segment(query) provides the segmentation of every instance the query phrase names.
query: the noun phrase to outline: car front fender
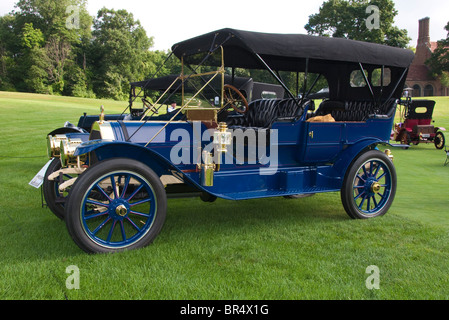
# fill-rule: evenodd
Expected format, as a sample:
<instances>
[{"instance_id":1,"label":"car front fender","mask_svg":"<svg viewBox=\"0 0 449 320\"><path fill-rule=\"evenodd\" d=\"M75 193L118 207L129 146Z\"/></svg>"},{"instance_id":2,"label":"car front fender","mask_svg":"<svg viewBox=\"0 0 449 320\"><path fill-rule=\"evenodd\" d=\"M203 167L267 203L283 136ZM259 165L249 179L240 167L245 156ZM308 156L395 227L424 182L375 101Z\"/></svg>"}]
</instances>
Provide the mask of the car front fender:
<instances>
[{"instance_id":1,"label":"car front fender","mask_svg":"<svg viewBox=\"0 0 449 320\"><path fill-rule=\"evenodd\" d=\"M74 156L77 156L89 153L93 156L89 157L97 161L101 161L112 158L127 158L139 161L151 168L157 174L160 176L167 174L177 175L180 178L192 184L197 185L188 175L184 174L183 168L172 163L156 151L142 145L130 142L113 140L91 140L79 145L75 151Z\"/></svg>"},{"instance_id":2,"label":"car front fender","mask_svg":"<svg viewBox=\"0 0 449 320\"><path fill-rule=\"evenodd\" d=\"M88 136L88 132L85 130L81 128L77 127L60 127L48 133L47 136L49 135L52 136L57 134L61 134L76 133L87 134Z\"/></svg>"}]
</instances>

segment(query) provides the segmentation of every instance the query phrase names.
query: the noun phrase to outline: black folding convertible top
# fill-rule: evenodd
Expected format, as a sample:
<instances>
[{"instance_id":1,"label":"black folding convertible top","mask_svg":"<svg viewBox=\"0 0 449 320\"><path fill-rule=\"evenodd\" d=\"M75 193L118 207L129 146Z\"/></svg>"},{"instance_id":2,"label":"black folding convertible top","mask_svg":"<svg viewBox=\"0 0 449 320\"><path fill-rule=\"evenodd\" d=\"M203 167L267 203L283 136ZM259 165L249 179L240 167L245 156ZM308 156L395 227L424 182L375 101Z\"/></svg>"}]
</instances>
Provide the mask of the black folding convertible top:
<instances>
[{"instance_id":1,"label":"black folding convertible top","mask_svg":"<svg viewBox=\"0 0 449 320\"><path fill-rule=\"evenodd\" d=\"M198 62L205 53L223 46L224 52L225 65L233 67L254 68L261 67L253 56L256 54L260 55L266 63L277 70L300 71L304 69L304 64L301 60L308 58L312 60L324 60L330 62L357 63L404 68L408 68L414 57L414 53L409 50L372 43L351 40L340 38L334 38L297 34L276 34L245 31L227 28L212 32L187 40L178 43L172 46L172 50L178 58L183 57L185 62L190 63Z\"/></svg>"}]
</instances>

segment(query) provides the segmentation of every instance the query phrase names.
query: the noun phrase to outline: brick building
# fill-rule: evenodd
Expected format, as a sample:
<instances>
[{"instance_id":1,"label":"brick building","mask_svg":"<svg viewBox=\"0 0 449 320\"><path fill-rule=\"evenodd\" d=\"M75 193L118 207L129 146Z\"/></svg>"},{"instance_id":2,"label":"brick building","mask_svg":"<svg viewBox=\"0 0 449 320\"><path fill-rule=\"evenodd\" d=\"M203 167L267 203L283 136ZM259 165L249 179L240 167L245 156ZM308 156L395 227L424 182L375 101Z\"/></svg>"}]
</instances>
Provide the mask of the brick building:
<instances>
[{"instance_id":1,"label":"brick building","mask_svg":"<svg viewBox=\"0 0 449 320\"><path fill-rule=\"evenodd\" d=\"M425 61L430 58L431 54L437 47L437 42L430 41L429 30L430 18L428 17L419 20L419 31L416 49L415 57L410 67L405 87L413 88L413 92L412 96L416 97L429 96L449 96L449 87L443 87L440 81L434 78L430 75L429 67L425 65Z\"/></svg>"}]
</instances>

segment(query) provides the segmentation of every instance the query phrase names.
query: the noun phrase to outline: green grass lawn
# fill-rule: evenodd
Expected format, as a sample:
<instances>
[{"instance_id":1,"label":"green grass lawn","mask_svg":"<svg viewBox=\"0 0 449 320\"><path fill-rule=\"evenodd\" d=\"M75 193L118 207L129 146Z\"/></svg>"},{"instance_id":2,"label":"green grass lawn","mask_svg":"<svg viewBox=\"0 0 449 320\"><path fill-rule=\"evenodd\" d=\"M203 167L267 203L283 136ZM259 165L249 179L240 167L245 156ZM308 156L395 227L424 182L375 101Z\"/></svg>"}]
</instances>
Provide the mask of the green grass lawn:
<instances>
[{"instance_id":1,"label":"green grass lawn","mask_svg":"<svg viewBox=\"0 0 449 320\"><path fill-rule=\"evenodd\" d=\"M168 200L167 219L164 228L153 244L143 249L106 255L87 255L78 248L69 237L65 225L47 209L41 207L41 192L27 184L46 162L46 134L68 120L76 124L81 113L98 114L100 105L104 105L107 113L121 112L128 104L121 102L0 92L0 299L268 299L449 299L449 209L449 166L444 168L445 153L431 145L412 146L409 150L393 149L398 176L398 191L391 210L381 218L351 221L342 207L339 193L328 193L302 199L275 198L240 201L217 200L213 203L205 203L197 198ZM449 98L436 98L435 124L449 129ZM365 284L367 278L366 267L376 265L380 272L380 289L368 290ZM68 289L66 267L76 265L80 272L80 289Z\"/></svg>"}]
</instances>

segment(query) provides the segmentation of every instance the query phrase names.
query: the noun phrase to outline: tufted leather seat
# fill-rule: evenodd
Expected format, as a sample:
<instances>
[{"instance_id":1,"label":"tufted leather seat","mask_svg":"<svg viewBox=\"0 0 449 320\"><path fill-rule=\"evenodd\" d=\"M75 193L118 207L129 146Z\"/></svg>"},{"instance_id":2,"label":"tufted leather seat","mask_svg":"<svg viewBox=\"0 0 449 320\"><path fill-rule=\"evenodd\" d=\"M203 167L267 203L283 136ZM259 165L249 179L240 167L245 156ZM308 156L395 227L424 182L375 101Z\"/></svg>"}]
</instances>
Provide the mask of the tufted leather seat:
<instances>
[{"instance_id":1,"label":"tufted leather seat","mask_svg":"<svg viewBox=\"0 0 449 320\"><path fill-rule=\"evenodd\" d=\"M270 127L275 120L288 118L291 119L297 118L302 115L304 108L303 106L299 106L299 102L297 102L293 99L260 99L252 101L249 105L248 112L243 115L231 117L228 124L230 128L240 128L265 129Z\"/></svg>"},{"instance_id":2,"label":"tufted leather seat","mask_svg":"<svg viewBox=\"0 0 449 320\"><path fill-rule=\"evenodd\" d=\"M313 116L331 114L335 121L364 121L371 117L391 117L394 113L396 105L396 99L392 99L384 103L378 103L374 101L346 101L346 102L327 100L322 102Z\"/></svg>"}]
</instances>

